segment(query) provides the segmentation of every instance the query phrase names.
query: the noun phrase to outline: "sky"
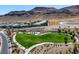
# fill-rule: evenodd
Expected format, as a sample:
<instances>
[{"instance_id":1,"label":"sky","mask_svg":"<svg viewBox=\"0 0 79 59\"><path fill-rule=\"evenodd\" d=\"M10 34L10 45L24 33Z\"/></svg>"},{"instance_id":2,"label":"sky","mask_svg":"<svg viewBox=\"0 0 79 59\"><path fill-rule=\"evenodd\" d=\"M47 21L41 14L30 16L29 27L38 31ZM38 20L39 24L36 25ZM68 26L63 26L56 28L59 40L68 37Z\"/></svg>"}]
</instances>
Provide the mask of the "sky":
<instances>
[{"instance_id":1,"label":"sky","mask_svg":"<svg viewBox=\"0 0 79 59\"><path fill-rule=\"evenodd\" d=\"M71 6L69 5L0 5L0 15L3 15L11 11L15 11L26 10L27 11L32 9L36 7L54 7L58 9L65 7Z\"/></svg>"}]
</instances>

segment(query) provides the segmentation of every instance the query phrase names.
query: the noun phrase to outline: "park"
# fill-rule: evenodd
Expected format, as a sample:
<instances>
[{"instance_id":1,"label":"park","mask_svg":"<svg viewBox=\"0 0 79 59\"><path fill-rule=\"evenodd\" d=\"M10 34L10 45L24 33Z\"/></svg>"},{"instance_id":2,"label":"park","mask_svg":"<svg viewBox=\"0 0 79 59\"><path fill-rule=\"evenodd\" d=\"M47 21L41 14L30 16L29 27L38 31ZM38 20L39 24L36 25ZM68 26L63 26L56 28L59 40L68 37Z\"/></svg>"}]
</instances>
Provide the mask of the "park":
<instances>
[{"instance_id":1,"label":"park","mask_svg":"<svg viewBox=\"0 0 79 59\"><path fill-rule=\"evenodd\" d=\"M27 48L31 47L33 45L45 42L60 43L64 43L64 39L66 36L68 40L68 44L70 42L72 42L71 36L64 33L59 34L59 33L48 32L48 33L40 35L29 34L25 33L19 34L16 35L16 41L22 45L23 46Z\"/></svg>"}]
</instances>

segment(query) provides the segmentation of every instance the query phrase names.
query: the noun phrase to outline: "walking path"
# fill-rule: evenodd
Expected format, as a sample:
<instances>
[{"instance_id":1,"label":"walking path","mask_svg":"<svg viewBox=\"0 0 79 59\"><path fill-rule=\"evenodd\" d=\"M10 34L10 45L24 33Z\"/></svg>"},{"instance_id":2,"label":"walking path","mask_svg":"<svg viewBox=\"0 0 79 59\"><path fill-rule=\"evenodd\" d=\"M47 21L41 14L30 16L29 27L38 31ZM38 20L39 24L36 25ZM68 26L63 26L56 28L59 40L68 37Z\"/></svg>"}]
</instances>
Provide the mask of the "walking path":
<instances>
[{"instance_id":1,"label":"walking path","mask_svg":"<svg viewBox=\"0 0 79 59\"><path fill-rule=\"evenodd\" d=\"M18 45L19 48L25 49L25 47L24 47L16 41L15 36L16 38L16 34L14 34L13 38L13 42L17 44L15 45Z\"/></svg>"}]
</instances>

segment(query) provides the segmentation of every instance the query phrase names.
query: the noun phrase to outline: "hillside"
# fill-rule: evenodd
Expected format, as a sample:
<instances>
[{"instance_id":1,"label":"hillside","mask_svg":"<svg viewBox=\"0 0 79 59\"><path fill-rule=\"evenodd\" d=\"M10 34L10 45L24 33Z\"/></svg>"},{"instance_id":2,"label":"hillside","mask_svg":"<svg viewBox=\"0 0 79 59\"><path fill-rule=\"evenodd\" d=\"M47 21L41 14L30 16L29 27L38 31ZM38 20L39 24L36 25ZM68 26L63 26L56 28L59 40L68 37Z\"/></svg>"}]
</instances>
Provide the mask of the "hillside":
<instances>
[{"instance_id":1,"label":"hillside","mask_svg":"<svg viewBox=\"0 0 79 59\"><path fill-rule=\"evenodd\" d=\"M62 9L57 9L53 7L36 7L31 10L27 11L26 10L16 11L11 11L8 13L0 16L0 22L5 22L3 23L7 22L11 22L9 23L14 22L27 22L31 21L44 20L58 19L60 20L61 19L65 19L70 18L68 19L72 18L76 17L74 18L79 18L79 5L74 5L76 6L72 6L61 8Z\"/></svg>"}]
</instances>

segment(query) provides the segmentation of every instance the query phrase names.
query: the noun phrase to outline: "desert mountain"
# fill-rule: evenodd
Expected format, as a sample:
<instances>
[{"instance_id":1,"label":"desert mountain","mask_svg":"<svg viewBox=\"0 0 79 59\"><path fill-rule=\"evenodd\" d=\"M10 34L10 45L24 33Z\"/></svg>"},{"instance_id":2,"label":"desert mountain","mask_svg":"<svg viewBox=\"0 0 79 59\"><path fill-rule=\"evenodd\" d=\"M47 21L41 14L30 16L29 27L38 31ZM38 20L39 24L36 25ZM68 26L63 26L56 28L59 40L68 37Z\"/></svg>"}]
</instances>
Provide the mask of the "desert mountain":
<instances>
[{"instance_id":1,"label":"desert mountain","mask_svg":"<svg viewBox=\"0 0 79 59\"><path fill-rule=\"evenodd\" d=\"M51 7L36 7L31 10L27 11L26 10L16 11L12 11L4 15L0 16L0 22L26 22L30 20L31 21L43 20L56 19L57 18L58 19L67 18L71 17L71 18L75 16L79 16L79 5L74 5L76 6L63 7L65 8L58 9Z\"/></svg>"},{"instance_id":2,"label":"desert mountain","mask_svg":"<svg viewBox=\"0 0 79 59\"><path fill-rule=\"evenodd\" d=\"M73 13L74 14L79 14L79 5L73 5L75 6L71 6L63 8L61 9L66 9Z\"/></svg>"},{"instance_id":3,"label":"desert mountain","mask_svg":"<svg viewBox=\"0 0 79 59\"><path fill-rule=\"evenodd\" d=\"M7 16L30 16L38 14L73 14L72 10L71 12L70 9L66 8L58 9L51 7L36 7L31 10L29 11L21 10L23 11L12 11L4 15Z\"/></svg>"}]
</instances>

